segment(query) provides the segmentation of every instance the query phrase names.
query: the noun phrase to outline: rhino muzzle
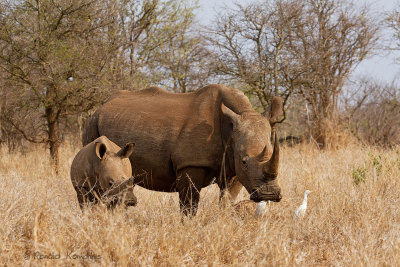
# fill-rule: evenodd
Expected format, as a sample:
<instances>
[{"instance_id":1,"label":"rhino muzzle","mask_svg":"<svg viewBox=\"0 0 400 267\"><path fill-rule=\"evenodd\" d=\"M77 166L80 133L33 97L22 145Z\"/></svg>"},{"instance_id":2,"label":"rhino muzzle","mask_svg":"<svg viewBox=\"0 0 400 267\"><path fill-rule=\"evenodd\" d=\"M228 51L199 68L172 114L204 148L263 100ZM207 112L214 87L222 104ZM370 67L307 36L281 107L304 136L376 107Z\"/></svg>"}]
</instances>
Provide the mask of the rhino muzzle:
<instances>
[{"instance_id":1,"label":"rhino muzzle","mask_svg":"<svg viewBox=\"0 0 400 267\"><path fill-rule=\"evenodd\" d=\"M281 191L280 187L276 184L276 179L278 175L279 159L279 144L278 137L275 131L275 141L272 155L269 161L264 165L263 170L263 176L268 178L268 182L252 190L250 195L250 199L256 202L265 201L270 201L279 202L282 198Z\"/></svg>"},{"instance_id":2,"label":"rhino muzzle","mask_svg":"<svg viewBox=\"0 0 400 267\"><path fill-rule=\"evenodd\" d=\"M124 196L126 197L123 197L123 204L126 206L136 206L137 202L137 198L136 197L131 190L129 193Z\"/></svg>"},{"instance_id":3,"label":"rhino muzzle","mask_svg":"<svg viewBox=\"0 0 400 267\"><path fill-rule=\"evenodd\" d=\"M109 206L113 206L117 204L122 204L126 206L135 206L137 203L137 199L133 192L133 188L132 188L134 180L134 176L125 181L111 188L105 193L104 197L109 199Z\"/></svg>"},{"instance_id":4,"label":"rhino muzzle","mask_svg":"<svg viewBox=\"0 0 400 267\"><path fill-rule=\"evenodd\" d=\"M112 197L110 197L106 200L107 204L107 206L112 207L116 206L117 205L121 205L121 204L126 207L132 206L136 206L137 204L137 199L133 194L132 192L128 192L125 194L119 194Z\"/></svg>"},{"instance_id":5,"label":"rhino muzzle","mask_svg":"<svg viewBox=\"0 0 400 267\"><path fill-rule=\"evenodd\" d=\"M279 202L282 198L282 196L280 192L266 192L266 193L255 190L254 189L250 196L250 200L255 201L253 202L268 201Z\"/></svg>"}]
</instances>

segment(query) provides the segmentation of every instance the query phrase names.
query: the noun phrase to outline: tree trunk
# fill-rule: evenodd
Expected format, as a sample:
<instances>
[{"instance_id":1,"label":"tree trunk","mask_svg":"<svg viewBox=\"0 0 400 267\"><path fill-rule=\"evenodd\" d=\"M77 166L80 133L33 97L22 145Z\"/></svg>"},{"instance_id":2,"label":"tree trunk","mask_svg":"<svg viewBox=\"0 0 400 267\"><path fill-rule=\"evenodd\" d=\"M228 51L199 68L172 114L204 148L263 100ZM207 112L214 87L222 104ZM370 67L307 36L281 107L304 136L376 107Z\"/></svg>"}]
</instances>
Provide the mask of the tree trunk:
<instances>
[{"instance_id":1,"label":"tree trunk","mask_svg":"<svg viewBox=\"0 0 400 267\"><path fill-rule=\"evenodd\" d=\"M136 46L135 42L131 40L131 44L129 57L130 61L130 81L131 83L136 72L135 59L134 53L135 51L135 46Z\"/></svg>"},{"instance_id":2,"label":"tree trunk","mask_svg":"<svg viewBox=\"0 0 400 267\"><path fill-rule=\"evenodd\" d=\"M47 122L48 138L47 142L49 146L50 158L51 164L54 170L57 175L59 172L59 157L58 150L60 143L58 132L58 114L57 109L54 103L54 99L56 96L56 89L54 84L50 84L46 92L46 96L48 104L45 109L45 114Z\"/></svg>"},{"instance_id":3,"label":"tree trunk","mask_svg":"<svg viewBox=\"0 0 400 267\"><path fill-rule=\"evenodd\" d=\"M3 139L3 135L2 122L0 118L0 148L1 148L3 141L4 143ZM0 115L2 111L2 103L0 103Z\"/></svg>"},{"instance_id":4,"label":"tree trunk","mask_svg":"<svg viewBox=\"0 0 400 267\"><path fill-rule=\"evenodd\" d=\"M53 167L56 174L58 175L59 173L59 154L58 152L59 146L58 142L49 142L50 146L50 151L51 163Z\"/></svg>"},{"instance_id":5,"label":"tree trunk","mask_svg":"<svg viewBox=\"0 0 400 267\"><path fill-rule=\"evenodd\" d=\"M313 132L314 138L320 148L326 148L327 144L330 141L326 140L328 139L326 132L326 124L324 119L318 118L315 123L315 124Z\"/></svg>"},{"instance_id":6,"label":"tree trunk","mask_svg":"<svg viewBox=\"0 0 400 267\"><path fill-rule=\"evenodd\" d=\"M57 125L58 123L56 113L54 107L49 107L47 108L46 109L46 116L48 128L48 141L50 154L51 164L54 169L56 174L60 173L59 172L59 156L58 152L59 146L58 129Z\"/></svg>"},{"instance_id":7,"label":"tree trunk","mask_svg":"<svg viewBox=\"0 0 400 267\"><path fill-rule=\"evenodd\" d=\"M338 141L337 136L339 130L337 126L338 121L336 119L334 112L324 112L323 114L319 114L316 118L313 132L313 136L319 147L323 149L331 148L335 147Z\"/></svg>"}]
</instances>

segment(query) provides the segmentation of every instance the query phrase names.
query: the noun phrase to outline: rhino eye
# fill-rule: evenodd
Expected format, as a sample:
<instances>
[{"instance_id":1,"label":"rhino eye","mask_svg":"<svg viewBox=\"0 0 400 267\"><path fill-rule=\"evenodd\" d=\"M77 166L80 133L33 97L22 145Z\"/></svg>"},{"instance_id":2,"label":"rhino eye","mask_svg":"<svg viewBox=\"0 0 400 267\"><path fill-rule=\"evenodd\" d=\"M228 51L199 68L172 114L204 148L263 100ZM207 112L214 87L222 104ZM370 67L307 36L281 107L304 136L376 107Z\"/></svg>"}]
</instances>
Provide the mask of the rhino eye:
<instances>
[{"instance_id":1,"label":"rhino eye","mask_svg":"<svg viewBox=\"0 0 400 267\"><path fill-rule=\"evenodd\" d=\"M114 182L115 181L111 180L110 179L109 184L110 187L113 186Z\"/></svg>"}]
</instances>

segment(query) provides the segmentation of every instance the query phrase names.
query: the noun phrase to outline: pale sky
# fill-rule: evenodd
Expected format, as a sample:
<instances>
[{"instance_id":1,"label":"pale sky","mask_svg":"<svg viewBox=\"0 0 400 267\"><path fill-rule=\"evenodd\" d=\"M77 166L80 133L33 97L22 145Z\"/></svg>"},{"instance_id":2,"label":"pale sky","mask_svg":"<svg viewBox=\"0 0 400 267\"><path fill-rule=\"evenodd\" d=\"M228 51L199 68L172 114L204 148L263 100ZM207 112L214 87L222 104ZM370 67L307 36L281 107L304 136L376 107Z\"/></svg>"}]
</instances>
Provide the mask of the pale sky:
<instances>
[{"instance_id":1,"label":"pale sky","mask_svg":"<svg viewBox=\"0 0 400 267\"><path fill-rule=\"evenodd\" d=\"M383 82L391 82L398 76L400 76L400 62L395 65L395 59L400 57L400 52L394 53L390 53L386 51L378 51L379 55L373 56L365 60L354 70L352 78L356 79L361 76L367 76ZM197 15L199 22L206 25L210 23L215 16L217 11L222 10L224 6L233 6L234 3L239 1L229 0L199 0L199 8ZM383 12L387 12L391 10L396 6L400 7L399 0L360 0L352 2L360 5L365 4L371 5L371 9L374 13ZM245 3L250 2L253 0L241 0L240 3ZM388 38L388 34L384 34L383 38Z\"/></svg>"}]
</instances>

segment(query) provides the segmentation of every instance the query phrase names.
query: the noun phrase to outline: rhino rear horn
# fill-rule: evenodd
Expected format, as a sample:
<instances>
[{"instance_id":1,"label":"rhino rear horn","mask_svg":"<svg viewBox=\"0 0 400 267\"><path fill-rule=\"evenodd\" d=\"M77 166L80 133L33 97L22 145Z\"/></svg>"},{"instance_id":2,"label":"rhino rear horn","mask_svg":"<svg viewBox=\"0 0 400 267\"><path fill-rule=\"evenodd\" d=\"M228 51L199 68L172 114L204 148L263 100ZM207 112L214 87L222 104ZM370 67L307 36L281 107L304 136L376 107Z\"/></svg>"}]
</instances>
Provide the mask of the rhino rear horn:
<instances>
[{"instance_id":1,"label":"rhino rear horn","mask_svg":"<svg viewBox=\"0 0 400 267\"><path fill-rule=\"evenodd\" d=\"M263 161L266 160L267 154L267 146L265 146L261 153L257 156L257 157L259 161Z\"/></svg>"},{"instance_id":2,"label":"rhino rear horn","mask_svg":"<svg viewBox=\"0 0 400 267\"><path fill-rule=\"evenodd\" d=\"M275 139L273 151L272 155L270 159L266 164L264 167L264 173L271 175L276 177L278 175L279 159L279 140L278 140L276 132L275 133Z\"/></svg>"},{"instance_id":3,"label":"rhino rear horn","mask_svg":"<svg viewBox=\"0 0 400 267\"><path fill-rule=\"evenodd\" d=\"M124 148L122 148L118 153L117 151L117 156L121 157L122 158L129 158L133 152L135 144L136 143L127 143Z\"/></svg>"}]
</instances>

